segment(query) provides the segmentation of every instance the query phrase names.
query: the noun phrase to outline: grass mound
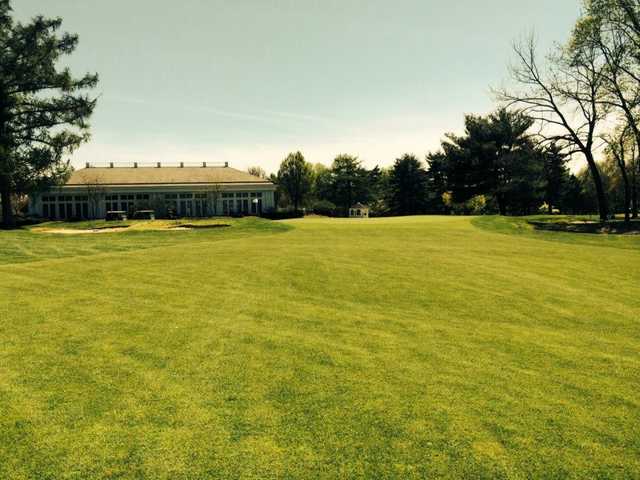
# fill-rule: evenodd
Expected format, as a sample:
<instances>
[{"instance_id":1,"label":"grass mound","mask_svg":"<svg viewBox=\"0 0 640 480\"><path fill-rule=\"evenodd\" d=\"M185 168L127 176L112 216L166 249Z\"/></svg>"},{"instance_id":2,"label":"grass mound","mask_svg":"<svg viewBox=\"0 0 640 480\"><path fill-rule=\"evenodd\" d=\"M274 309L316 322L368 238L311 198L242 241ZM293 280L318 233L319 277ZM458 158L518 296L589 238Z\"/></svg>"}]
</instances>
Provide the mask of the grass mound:
<instances>
[{"instance_id":1,"label":"grass mound","mask_svg":"<svg viewBox=\"0 0 640 480\"><path fill-rule=\"evenodd\" d=\"M475 226L483 230L499 233L522 236L542 240L580 245L603 246L628 249L640 249L640 235L635 235L635 229L639 225L634 223L631 230L624 230L623 222L616 222L604 227L594 217L584 216L575 217L567 216L550 216L541 215L526 217L488 216L474 217L470 222Z\"/></svg>"},{"instance_id":2,"label":"grass mound","mask_svg":"<svg viewBox=\"0 0 640 480\"><path fill-rule=\"evenodd\" d=\"M91 256L98 254L113 254L175 245L192 246L197 244L286 232L293 227L287 225L252 217L240 219L230 219L226 218L212 219L171 221L167 220L133 220L125 222L51 222L17 230L0 232L0 265L5 264L31 262L43 260ZM193 225L231 225L231 228L199 228L180 231L172 229L185 223ZM93 232L92 228L101 229L99 235L82 233L86 231Z\"/></svg>"}]
</instances>

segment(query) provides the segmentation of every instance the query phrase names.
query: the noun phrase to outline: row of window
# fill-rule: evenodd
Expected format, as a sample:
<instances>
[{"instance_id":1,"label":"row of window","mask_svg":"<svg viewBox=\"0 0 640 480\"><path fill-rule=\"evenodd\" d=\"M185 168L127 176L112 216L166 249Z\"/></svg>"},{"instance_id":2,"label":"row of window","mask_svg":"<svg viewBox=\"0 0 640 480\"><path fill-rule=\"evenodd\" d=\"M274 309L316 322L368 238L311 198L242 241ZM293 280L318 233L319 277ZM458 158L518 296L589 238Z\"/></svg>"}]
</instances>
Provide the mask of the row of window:
<instances>
[{"instance_id":1,"label":"row of window","mask_svg":"<svg viewBox=\"0 0 640 480\"><path fill-rule=\"evenodd\" d=\"M149 200L150 197L149 194L121 194L119 195L113 194L111 195L106 195L105 198L108 201L116 201L120 200L122 201L145 200Z\"/></svg>"},{"instance_id":2,"label":"row of window","mask_svg":"<svg viewBox=\"0 0 640 480\"><path fill-rule=\"evenodd\" d=\"M43 196L42 215L47 218L60 219L89 218L90 203L88 195L50 195ZM215 206L211 206L207 200L207 193L165 193L164 197L165 208L179 215L188 217L195 216L200 217L217 213ZM250 214L262 214L262 192L223 193L222 213L226 215L237 213ZM131 194L110 194L105 196L105 211L124 211L133 214L136 209L152 207L148 204L150 198L150 194L133 193ZM99 209L99 205L93 204L93 208Z\"/></svg>"},{"instance_id":3,"label":"row of window","mask_svg":"<svg viewBox=\"0 0 640 480\"><path fill-rule=\"evenodd\" d=\"M229 200L223 199L222 204L223 215L227 215L235 213L252 214L262 214L262 200L258 198L255 202L248 199L243 199Z\"/></svg>"},{"instance_id":4,"label":"row of window","mask_svg":"<svg viewBox=\"0 0 640 480\"><path fill-rule=\"evenodd\" d=\"M49 195L41 197L44 203L64 202L83 201L88 201L88 195ZM149 194L136 193L134 194L110 194L105 196L105 200L110 202L117 201L131 201L135 200L142 201L151 199ZM207 193L165 193L164 198L168 200L175 199L190 199L194 198L199 199L207 199ZM263 192L239 192L237 193L223 193L221 197L225 199L242 198L262 198Z\"/></svg>"},{"instance_id":5,"label":"row of window","mask_svg":"<svg viewBox=\"0 0 640 480\"><path fill-rule=\"evenodd\" d=\"M88 196L86 195L75 196L67 195L59 195L57 196L43 196L41 200L45 203L63 202L84 201L88 201Z\"/></svg>"},{"instance_id":6,"label":"row of window","mask_svg":"<svg viewBox=\"0 0 640 480\"><path fill-rule=\"evenodd\" d=\"M89 218L89 207L87 202L80 203L64 202L56 204L47 202L43 204L43 209L42 214L44 218L59 219Z\"/></svg>"},{"instance_id":7,"label":"row of window","mask_svg":"<svg viewBox=\"0 0 640 480\"><path fill-rule=\"evenodd\" d=\"M192 198L201 199L206 199L208 194L204 193L194 193L196 194L188 193L182 193L180 194L165 194L164 196L165 200L186 199L194 199Z\"/></svg>"},{"instance_id":8,"label":"row of window","mask_svg":"<svg viewBox=\"0 0 640 480\"><path fill-rule=\"evenodd\" d=\"M239 192L237 193L223 193L222 196L223 199L236 198L262 198L262 192Z\"/></svg>"}]
</instances>

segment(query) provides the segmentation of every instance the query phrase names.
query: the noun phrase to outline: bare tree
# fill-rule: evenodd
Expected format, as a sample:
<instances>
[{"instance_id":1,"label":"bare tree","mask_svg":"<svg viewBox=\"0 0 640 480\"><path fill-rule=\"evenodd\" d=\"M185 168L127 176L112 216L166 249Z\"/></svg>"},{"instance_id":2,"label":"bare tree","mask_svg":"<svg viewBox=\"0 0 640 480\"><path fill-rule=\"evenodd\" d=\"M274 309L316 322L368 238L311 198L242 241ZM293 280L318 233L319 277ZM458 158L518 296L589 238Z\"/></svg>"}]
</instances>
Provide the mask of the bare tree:
<instances>
[{"instance_id":1,"label":"bare tree","mask_svg":"<svg viewBox=\"0 0 640 480\"><path fill-rule=\"evenodd\" d=\"M258 166L252 166L247 169L248 173L254 176L264 179L267 177L265 170L262 167Z\"/></svg>"},{"instance_id":2,"label":"bare tree","mask_svg":"<svg viewBox=\"0 0 640 480\"><path fill-rule=\"evenodd\" d=\"M610 135L603 135L603 139L607 144L606 152L615 162L619 170L623 184L624 194L624 220L627 224L630 220L630 216L632 197L632 192L630 176L627 167L628 163L633 164L633 160L636 155L636 146L629 123L616 129L614 133ZM631 161L627 162L630 157Z\"/></svg>"},{"instance_id":3,"label":"bare tree","mask_svg":"<svg viewBox=\"0 0 640 480\"><path fill-rule=\"evenodd\" d=\"M102 180L100 176L96 174L91 177L88 181L86 185L86 192L88 203L90 210L89 214L93 219L97 218L97 214L98 212L101 199L104 197L106 190L103 184Z\"/></svg>"},{"instance_id":4,"label":"bare tree","mask_svg":"<svg viewBox=\"0 0 640 480\"><path fill-rule=\"evenodd\" d=\"M207 204L211 204L212 208L211 209L212 215L217 215L217 206L220 199L222 195L222 187L218 184L211 184L207 189Z\"/></svg>"},{"instance_id":5,"label":"bare tree","mask_svg":"<svg viewBox=\"0 0 640 480\"><path fill-rule=\"evenodd\" d=\"M544 143L555 142L568 154L583 154L596 190L600 220L604 221L608 219L609 210L601 176L594 154L597 147L598 129L609 112L602 100L604 93L604 84L603 67L599 54L592 45L586 45L578 51L559 46L556 53L548 57L549 67L543 71L537 60L535 40L532 34L525 42L513 44L517 63L511 67L511 76L519 86L519 90L512 90L505 88L495 90L497 98L508 107L517 107L536 121L540 127L538 134Z\"/></svg>"},{"instance_id":6,"label":"bare tree","mask_svg":"<svg viewBox=\"0 0 640 480\"><path fill-rule=\"evenodd\" d=\"M638 217L638 194L639 160L635 153L640 151L640 3L636 0L585 0L584 14L579 20L574 31L574 45L578 48L582 48L581 44L591 44L598 49L606 66L604 70L606 95L602 101L606 106L618 111L623 118L622 125L613 137L607 137L608 153L613 157L620 168L624 183L626 209L631 208L633 219ZM633 152L630 158L625 158L625 150ZM628 145L630 138L636 143L633 147ZM629 216L625 211L625 221Z\"/></svg>"}]
</instances>

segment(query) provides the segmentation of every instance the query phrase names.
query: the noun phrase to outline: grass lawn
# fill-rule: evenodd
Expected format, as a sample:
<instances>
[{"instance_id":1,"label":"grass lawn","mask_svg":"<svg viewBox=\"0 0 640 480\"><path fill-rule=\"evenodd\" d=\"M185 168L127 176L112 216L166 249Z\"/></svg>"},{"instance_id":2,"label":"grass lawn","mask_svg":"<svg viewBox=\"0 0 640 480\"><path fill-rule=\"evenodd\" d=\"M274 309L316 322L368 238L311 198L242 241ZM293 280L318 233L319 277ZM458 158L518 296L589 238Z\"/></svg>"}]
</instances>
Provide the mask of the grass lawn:
<instances>
[{"instance_id":1,"label":"grass lawn","mask_svg":"<svg viewBox=\"0 0 640 480\"><path fill-rule=\"evenodd\" d=\"M229 228L170 231L136 228L116 233L64 235L31 230L0 232L0 479L217 478L640 478L640 235L610 236L536 231L523 221L490 217L409 217L362 220L311 218L278 222L255 219L228 220Z\"/></svg>"}]
</instances>

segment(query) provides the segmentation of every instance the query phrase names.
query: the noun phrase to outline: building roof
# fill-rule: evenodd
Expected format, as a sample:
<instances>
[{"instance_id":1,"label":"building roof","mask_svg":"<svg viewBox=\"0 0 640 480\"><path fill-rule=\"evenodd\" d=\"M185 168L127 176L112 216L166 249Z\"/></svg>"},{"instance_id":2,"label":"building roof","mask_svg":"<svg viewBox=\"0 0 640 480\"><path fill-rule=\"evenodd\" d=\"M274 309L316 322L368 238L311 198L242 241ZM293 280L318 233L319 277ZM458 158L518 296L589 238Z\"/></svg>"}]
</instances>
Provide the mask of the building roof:
<instances>
[{"instance_id":1,"label":"building roof","mask_svg":"<svg viewBox=\"0 0 640 480\"><path fill-rule=\"evenodd\" d=\"M357 203L350 208L355 209L366 209L369 207L361 203Z\"/></svg>"},{"instance_id":2,"label":"building roof","mask_svg":"<svg viewBox=\"0 0 640 480\"><path fill-rule=\"evenodd\" d=\"M230 167L100 167L90 167L73 171L65 186L83 186L91 184L108 185L160 185L183 184L256 184L273 185L270 181Z\"/></svg>"}]
</instances>

